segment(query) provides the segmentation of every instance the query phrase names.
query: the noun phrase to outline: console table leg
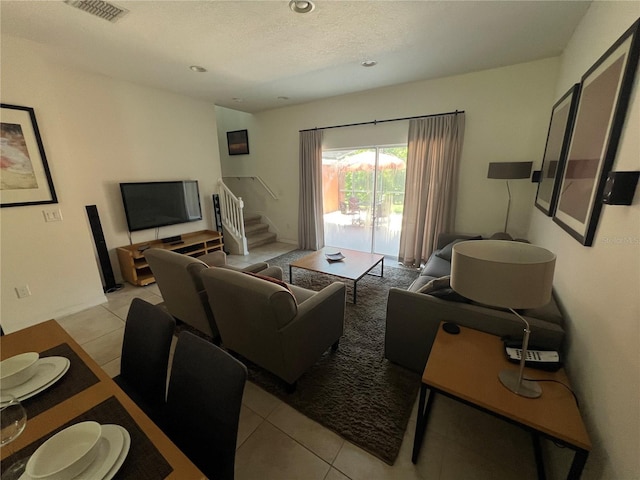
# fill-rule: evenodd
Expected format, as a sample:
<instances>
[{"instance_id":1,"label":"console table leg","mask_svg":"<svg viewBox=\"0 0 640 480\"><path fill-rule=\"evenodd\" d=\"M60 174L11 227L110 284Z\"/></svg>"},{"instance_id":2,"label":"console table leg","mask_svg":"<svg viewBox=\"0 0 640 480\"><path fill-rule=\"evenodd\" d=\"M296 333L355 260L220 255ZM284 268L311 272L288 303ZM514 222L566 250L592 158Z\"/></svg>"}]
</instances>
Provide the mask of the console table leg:
<instances>
[{"instance_id":1,"label":"console table leg","mask_svg":"<svg viewBox=\"0 0 640 480\"><path fill-rule=\"evenodd\" d=\"M417 417L412 456L412 463L416 464L426 428L428 418L433 402L436 393L432 391L429 392L429 397L425 404L425 400L428 389L427 385L421 384Z\"/></svg>"},{"instance_id":2,"label":"console table leg","mask_svg":"<svg viewBox=\"0 0 640 480\"><path fill-rule=\"evenodd\" d=\"M567 477L568 480L576 480L580 478L588 457L588 451L577 449L575 453L573 461L571 465L569 473Z\"/></svg>"},{"instance_id":3,"label":"console table leg","mask_svg":"<svg viewBox=\"0 0 640 480\"><path fill-rule=\"evenodd\" d=\"M531 432L534 452L535 461L539 480L546 480L546 475L543 458L542 450L540 442L540 438L538 434L534 432Z\"/></svg>"}]
</instances>

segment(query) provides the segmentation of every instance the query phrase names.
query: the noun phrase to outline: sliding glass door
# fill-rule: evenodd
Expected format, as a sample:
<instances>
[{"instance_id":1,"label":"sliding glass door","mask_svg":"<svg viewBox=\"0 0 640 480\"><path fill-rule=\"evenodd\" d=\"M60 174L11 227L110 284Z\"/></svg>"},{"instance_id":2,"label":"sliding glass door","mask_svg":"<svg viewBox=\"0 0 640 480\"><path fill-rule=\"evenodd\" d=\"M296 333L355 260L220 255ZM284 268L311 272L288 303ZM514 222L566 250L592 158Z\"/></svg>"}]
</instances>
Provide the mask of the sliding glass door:
<instances>
[{"instance_id":1,"label":"sliding glass door","mask_svg":"<svg viewBox=\"0 0 640 480\"><path fill-rule=\"evenodd\" d=\"M398 255L406 172L406 145L396 145L323 151L323 189L325 245L329 246L382 254L394 258Z\"/></svg>"}]
</instances>

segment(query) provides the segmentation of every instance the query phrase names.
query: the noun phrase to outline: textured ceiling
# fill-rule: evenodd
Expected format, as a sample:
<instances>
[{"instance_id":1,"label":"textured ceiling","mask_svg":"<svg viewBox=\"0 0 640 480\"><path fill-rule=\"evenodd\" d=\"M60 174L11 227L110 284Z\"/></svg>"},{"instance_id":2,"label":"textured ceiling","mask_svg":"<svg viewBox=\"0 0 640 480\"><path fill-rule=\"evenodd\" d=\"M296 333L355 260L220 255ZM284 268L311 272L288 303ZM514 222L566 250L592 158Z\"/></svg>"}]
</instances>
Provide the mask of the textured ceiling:
<instances>
[{"instance_id":1,"label":"textured ceiling","mask_svg":"<svg viewBox=\"0 0 640 480\"><path fill-rule=\"evenodd\" d=\"M303 15L290 11L287 0L241 1L131 1L115 0L111 3L130 10L126 16L113 24L58 1L2 1L0 5L1 34L25 38L40 43L55 61L77 68L209 100L215 104L249 112L255 112L368 89L504 66L559 55L590 4L585 1L317 1L314 12ZM209 72L196 74L187 68L193 64L205 67ZM378 66L365 68L359 64L366 59L377 60Z\"/></svg>"}]
</instances>

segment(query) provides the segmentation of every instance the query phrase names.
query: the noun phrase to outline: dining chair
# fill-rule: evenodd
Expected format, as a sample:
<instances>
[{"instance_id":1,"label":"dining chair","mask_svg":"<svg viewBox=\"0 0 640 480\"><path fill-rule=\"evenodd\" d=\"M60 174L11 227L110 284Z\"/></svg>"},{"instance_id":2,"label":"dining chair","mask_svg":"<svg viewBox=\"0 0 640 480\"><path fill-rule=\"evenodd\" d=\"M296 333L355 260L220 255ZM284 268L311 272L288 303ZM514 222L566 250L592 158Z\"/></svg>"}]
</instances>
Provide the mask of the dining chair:
<instances>
[{"instance_id":1,"label":"dining chair","mask_svg":"<svg viewBox=\"0 0 640 480\"><path fill-rule=\"evenodd\" d=\"M134 298L131 303L125 326L121 358L121 373L113 379L135 402L152 419L161 417L166 397L168 367L171 344L176 325L174 318L162 308L151 304L139 298Z\"/></svg>"},{"instance_id":2,"label":"dining chair","mask_svg":"<svg viewBox=\"0 0 640 480\"><path fill-rule=\"evenodd\" d=\"M161 424L169 437L208 478L219 480L232 480L234 476L234 467L239 419L243 392L247 377L247 370L244 365L217 346L189 332L180 332L176 346L170 375L165 416Z\"/></svg>"}]
</instances>

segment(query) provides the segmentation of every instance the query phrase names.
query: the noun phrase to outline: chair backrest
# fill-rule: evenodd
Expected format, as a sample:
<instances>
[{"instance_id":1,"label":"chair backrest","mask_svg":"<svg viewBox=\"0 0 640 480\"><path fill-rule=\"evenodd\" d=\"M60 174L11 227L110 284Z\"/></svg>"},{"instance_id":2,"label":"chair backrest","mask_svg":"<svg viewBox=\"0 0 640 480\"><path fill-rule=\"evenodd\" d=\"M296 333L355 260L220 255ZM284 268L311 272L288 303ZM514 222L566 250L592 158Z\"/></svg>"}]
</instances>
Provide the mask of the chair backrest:
<instances>
[{"instance_id":1,"label":"chair backrest","mask_svg":"<svg viewBox=\"0 0 640 480\"><path fill-rule=\"evenodd\" d=\"M200 278L199 272L208 268L207 264L193 257L162 249L150 248L143 253L151 269L161 293L165 304L170 314L213 338L217 338L219 334Z\"/></svg>"},{"instance_id":2,"label":"chair backrest","mask_svg":"<svg viewBox=\"0 0 640 480\"><path fill-rule=\"evenodd\" d=\"M142 398L147 404L160 405L164 403L167 385L167 375L171 343L176 324L172 316L160 307L151 304L139 298L134 298L131 303L125 326L121 360L121 371L120 376L125 382L128 387L134 389L137 396Z\"/></svg>"},{"instance_id":3,"label":"chair backrest","mask_svg":"<svg viewBox=\"0 0 640 480\"><path fill-rule=\"evenodd\" d=\"M172 440L209 479L233 480L238 427L243 392L248 372L245 366L215 345L188 332L182 332L179 336L176 346L169 383L165 421L167 433Z\"/></svg>"},{"instance_id":4,"label":"chair backrest","mask_svg":"<svg viewBox=\"0 0 640 480\"><path fill-rule=\"evenodd\" d=\"M241 354L250 360L272 371L280 371L283 367L282 341L279 330L290 322L297 316L297 306L295 298L290 291L277 284L244 273L215 268L201 272L202 280L211 302L210 306L217 321L223 343L226 348Z\"/></svg>"}]
</instances>

